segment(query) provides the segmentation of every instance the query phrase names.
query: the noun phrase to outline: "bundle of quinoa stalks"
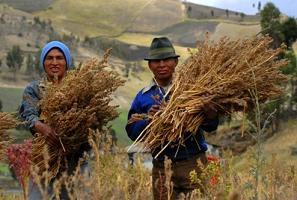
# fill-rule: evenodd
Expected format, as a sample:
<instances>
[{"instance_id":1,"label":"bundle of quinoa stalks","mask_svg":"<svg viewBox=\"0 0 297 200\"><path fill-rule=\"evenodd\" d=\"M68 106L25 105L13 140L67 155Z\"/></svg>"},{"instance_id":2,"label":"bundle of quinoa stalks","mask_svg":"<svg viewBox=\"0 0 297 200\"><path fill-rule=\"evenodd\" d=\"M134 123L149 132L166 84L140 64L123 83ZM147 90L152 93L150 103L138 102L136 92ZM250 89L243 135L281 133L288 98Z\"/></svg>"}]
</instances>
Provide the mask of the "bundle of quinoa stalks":
<instances>
[{"instance_id":1,"label":"bundle of quinoa stalks","mask_svg":"<svg viewBox=\"0 0 297 200\"><path fill-rule=\"evenodd\" d=\"M40 135L34 139L33 143L32 158L33 166L38 168L41 173L47 169L52 177L57 174L61 166L61 161L68 155L79 150L82 145L88 143L90 129L98 129L99 131L110 121L116 118L118 114L116 110L117 106L110 105L112 99L111 95L116 89L124 83L116 72L105 69L108 67L107 60L110 54L110 49L105 54L103 60L93 59L88 60L78 68L67 72L67 76L63 79L61 84L57 85L52 85L46 89L45 97L41 100L40 105L42 111L41 116L45 123L49 125L56 132L59 143L51 144L44 136ZM46 145L47 149L47 165L44 159L43 150Z\"/></svg>"},{"instance_id":2,"label":"bundle of quinoa stalks","mask_svg":"<svg viewBox=\"0 0 297 200\"><path fill-rule=\"evenodd\" d=\"M3 112L0 112L0 161L3 160L6 155L6 151L12 140L12 139L6 131L7 130L13 128L15 128L17 124L17 121L11 114Z\"/></svg>"},{"instance_id":3,"label":"bundle of quinoa stalks","mask_svg":"<svg viewBox=\"0 0 297 200\"><path fill-rule=\"evenodd\" d=\"M285 46L275 49L271 49L270 46L272 39L266 36L252 38L233 41L225 37L216 42L210 42L207 38L204 43L197 47L197 51L191 55L189 59L178 68L169 94L171 99L168 102L161 104L161 110L153 116L150 123L138 138L134 144L142 142L145 148L153 149L160 146L164 149L170 144L178 142L182 145L183 141L183 134L186 132L196 133L198 128L204 121L203 107L206 105L216 108L219 114L227 114L240 111L246 112L252 110L255 106L255 94L259 103L261 103L281 97L283 90L281 84L286 82L287 78L281 73L280 68L287 65L287 61L278 59L278 56L285 51Z\"/></svg>"}]
</instances>

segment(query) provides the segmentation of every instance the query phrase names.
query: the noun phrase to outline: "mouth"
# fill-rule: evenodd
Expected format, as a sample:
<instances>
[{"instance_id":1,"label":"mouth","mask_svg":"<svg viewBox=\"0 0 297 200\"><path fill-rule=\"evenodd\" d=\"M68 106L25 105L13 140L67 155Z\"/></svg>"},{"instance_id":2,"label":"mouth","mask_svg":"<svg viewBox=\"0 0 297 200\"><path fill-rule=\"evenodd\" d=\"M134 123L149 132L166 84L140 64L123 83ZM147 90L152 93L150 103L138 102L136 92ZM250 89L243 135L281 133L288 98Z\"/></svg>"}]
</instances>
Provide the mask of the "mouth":
<instances>
[{"instance_id":1,"label":"mouth","mask_svg":"<svg viewBox=\"0 0 297 200\"><path fill-rule=\"evenodd\" d=\"M166 70L162 70L158 71L158 74L163 75L163 74L167 74L169 72Z\"/></svg>"},{"instance_id":2,"label":"mouth","mask_svg":"<svg viewBox=\"0 0 297 200\"><path fill-rule=\"evenodd\" d=\"M51 72L56 73L60 72L60 68L58 67L52 67L50 68Z\"/></svg>"}]
</instances>

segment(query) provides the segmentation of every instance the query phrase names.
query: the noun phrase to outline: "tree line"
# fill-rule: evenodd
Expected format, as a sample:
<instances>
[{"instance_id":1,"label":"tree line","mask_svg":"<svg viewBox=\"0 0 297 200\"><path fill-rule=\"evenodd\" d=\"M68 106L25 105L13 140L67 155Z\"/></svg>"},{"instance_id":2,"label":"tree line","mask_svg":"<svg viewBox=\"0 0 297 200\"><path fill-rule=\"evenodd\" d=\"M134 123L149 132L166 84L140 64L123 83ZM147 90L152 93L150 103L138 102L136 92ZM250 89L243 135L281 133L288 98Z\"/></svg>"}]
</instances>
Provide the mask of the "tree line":
<instances>
[{"instance_id":1,"label":"tree line","mask_svg":"<svg viewBox=\"0 0 297 200\"><path fill-rule=\"evenodd\" d=\"M271 45L272 48L277 48L284 44L287 46L286 52L281 55L279 59L284 59L284 58L288 60L288 65L284 68L281 69L283 73L287 75L289 79L287 85L283 87L287 88L286 89L285 94L282 98L275 101L269 103L264 106L263 111L268 114L276 110L275 115L272 121L272 128L275 133L279 129L279 125L282 120L287 120L290 118L296 118L297 114L297 68L296 55L293 49L293 45L297 38L297 23L295 17L288 17L282 16L280 11L273 3L269 2L263 8L260 13L261 19L260 23L261 25L261 34L268 35L274 39Z\"/></svg>"}]
</instances>

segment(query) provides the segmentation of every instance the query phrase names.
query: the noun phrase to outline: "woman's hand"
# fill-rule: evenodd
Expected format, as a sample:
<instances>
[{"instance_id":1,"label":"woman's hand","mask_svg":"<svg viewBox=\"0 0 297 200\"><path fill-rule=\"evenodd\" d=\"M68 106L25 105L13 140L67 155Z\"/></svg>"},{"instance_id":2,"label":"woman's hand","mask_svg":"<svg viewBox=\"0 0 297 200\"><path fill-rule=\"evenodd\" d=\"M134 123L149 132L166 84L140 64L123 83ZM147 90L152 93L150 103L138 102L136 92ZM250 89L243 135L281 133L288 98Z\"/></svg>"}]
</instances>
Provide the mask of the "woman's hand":
<instances>
[{"instance_id":1,"label":"woman's hand","mask_svg":"<svg viewBox=\"0 0 297 200\"><path fill-rule=\"evenodd\" d=\"M37 134L38 133L44 136L45 136L49 143L54 144L58 144L59 142L56 132L48 125L40 121L37 121L34 126L34 128Z\"/></svg>"}]
</instances>

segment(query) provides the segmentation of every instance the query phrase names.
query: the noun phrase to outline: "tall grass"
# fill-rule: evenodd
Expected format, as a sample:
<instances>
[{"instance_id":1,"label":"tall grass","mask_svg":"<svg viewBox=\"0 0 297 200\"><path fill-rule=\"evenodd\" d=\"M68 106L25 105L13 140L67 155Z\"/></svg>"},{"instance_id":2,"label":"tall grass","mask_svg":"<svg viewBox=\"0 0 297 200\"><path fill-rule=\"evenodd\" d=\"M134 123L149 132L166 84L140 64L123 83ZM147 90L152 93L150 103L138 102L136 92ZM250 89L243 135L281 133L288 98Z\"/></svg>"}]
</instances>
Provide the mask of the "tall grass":
<instances>
[{"instance_id":1,"label":"tall grass","mask_svg":"<svg viewBox=\"0 0 297 200\"><path fill-rule=\"evenodd\" d=\"M275 156L260 163L260 165L256 165L255 161L256 159L255 155L256 149L247 153L245 159L248 164L244 170L237 171L235 167L237 158L232 156L229 152L225 152L219 165L212 163L207 166L204 170L204 180L208 180L204 187L207 192L202 196L198 189L194 191L190 199L242 199L244 200L253 199L281 199L294 200L297 194L297 184L296 167L285 164ZM96 142L91 141L94 151L94 155L91 159L91 175L88 179L77 171L74 176L64 176L55 184L58 198L58 189L59 185L67 183L69 191L71 191L72 199L141 199L143 200L152 199L152 188L150 171L143 167L141 159L137 159L136 165L132 166L128 165L128 158L123 150L118 150L115 155L110 152L108 147L109 143L107 142L105 148L97 148ZM1 199L21 199L20 197L9 195L2 193ZM257 174L258 178L258 184L256 178L255 167L261 167ZM192 181L200 181L192 173ZM216 175L217 179L215 183L210 180Z\"/></svg>"}]
</instances>

